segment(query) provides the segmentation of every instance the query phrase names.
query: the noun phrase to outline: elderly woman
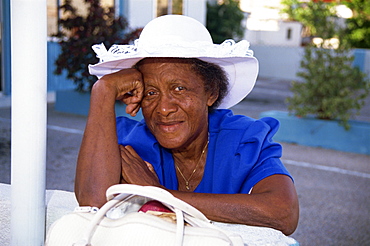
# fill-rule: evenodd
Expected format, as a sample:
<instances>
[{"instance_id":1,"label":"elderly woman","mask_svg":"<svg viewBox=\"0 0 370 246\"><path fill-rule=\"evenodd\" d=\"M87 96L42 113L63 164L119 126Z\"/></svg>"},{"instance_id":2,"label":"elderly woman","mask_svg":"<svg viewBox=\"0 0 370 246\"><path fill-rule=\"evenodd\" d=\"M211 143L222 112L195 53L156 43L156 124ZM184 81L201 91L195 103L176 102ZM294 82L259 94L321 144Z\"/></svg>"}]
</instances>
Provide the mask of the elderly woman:
<instances>
[{"instance_id":1,"label":"elderly woman","mask_svg":"<svg viewBox=\"0 0 370 246\"><path fill-rule=\"evenodd\" d=\"M231 41L218 45L213 44L209 34L203 25L187 16L169 16L156 18L146 26L135 45L114 46L108 52L101 46L94 47L102 62L90 67L90 72L101 78L93 86L91 94L91 105L86 127L78 159L75 192L80 205L100 206L105 203L105 191L109 186L120 183L156 186L166 189L174 195L197 208L210 219L216 221L269 227L277 229L288 235L294 232L298 221L298 203L296 191L291 177L280 161L281 146L273 142L272 138L278 127L278 122L271 118L257 120L244 116L234 116L231 111L226 109L242 100L252 89L257 75L257 61L251 54L246 40L236 44ZM144 119L140 122L124 117L116 117L114 107L116 99L127 104L126 110L128 114L136 115L141 108Z\"/></svg>"}]
</instances>

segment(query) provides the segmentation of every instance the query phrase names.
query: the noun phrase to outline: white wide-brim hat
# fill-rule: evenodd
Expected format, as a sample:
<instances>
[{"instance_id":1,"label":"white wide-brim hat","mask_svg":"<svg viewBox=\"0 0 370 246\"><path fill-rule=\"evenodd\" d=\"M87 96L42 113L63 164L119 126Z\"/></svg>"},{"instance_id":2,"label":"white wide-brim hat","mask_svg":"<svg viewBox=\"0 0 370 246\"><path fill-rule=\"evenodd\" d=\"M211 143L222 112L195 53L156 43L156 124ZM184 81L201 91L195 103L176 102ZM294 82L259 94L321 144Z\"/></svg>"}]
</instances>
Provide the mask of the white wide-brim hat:
<instances>
[{"instance_id":1,"label":"white wide-brim hat","mask_svg":"<svg viewBox=\"0 0 370 246\"><path fill-rule=\"evenodd\" d=\"M258 72L258 62L249 48L249 44L245 39L237 43L232 40L227 40L220 44L214 44L210 34L203 24L192 18L181 15L165 15L152 20L145 26L140 35L139 39L135 40L134 45L114 45L107 51L103 44L99 44L92 47L101 61L94 65L89 65L89 70L90 74L95 75L99 78L106 74L113 73L125 68L130 68L143 58L154 57L195 58L211 63L216 64L223 68L229 80L228 92L218 108L223 109L230 108L239 102L250 93L254 86Z\"/></svg>"}]
</instances>

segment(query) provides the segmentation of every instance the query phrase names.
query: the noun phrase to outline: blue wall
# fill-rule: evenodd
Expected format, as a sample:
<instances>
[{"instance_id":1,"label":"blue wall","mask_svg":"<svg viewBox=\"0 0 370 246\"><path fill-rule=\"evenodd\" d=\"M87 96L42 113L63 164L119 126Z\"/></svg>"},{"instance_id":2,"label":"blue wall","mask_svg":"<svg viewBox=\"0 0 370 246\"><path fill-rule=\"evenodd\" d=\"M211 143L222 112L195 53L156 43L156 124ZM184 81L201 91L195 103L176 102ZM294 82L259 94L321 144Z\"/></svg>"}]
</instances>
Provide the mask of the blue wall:
<instances>
[{"instance_id":1,"label":"blue wall","mask_svg":"<svg viewBox=\"0 0 370 246\"><path fill-rule=\"evenodd\" d=\"M51 42L50 40L47 44L47 85L48 91L52 91L65 90L73 88L76 88L72 80L68 80L66 77L66 71L65 71L60 75L55 75L54 72L55 68L55 64L54 63L58 56L61 51L60 45L56 42Z\"/></svg>"},{"instance_id":2,"label":"blue wall","mask_svg":"<svg viewBox=\"0 0 370 246\"><path fill-rule=\"evenodd\" d=\"M76 88L72 80L66 79L66 74L65 70L61 75L55 75L54 73L55 67L54 63L58 56L60 52L60 47L58 43L54 42L48 42L47 45L47 90L50 91L64 90L74 88ZM11 66L10 31L9 33L10 28L8 28L6 32L5 28L4 28L3 51L3 62L2 60L3 68L3 73L4 85L3 92L6 96L11 94Z\"/></svg>"}]
</instances>

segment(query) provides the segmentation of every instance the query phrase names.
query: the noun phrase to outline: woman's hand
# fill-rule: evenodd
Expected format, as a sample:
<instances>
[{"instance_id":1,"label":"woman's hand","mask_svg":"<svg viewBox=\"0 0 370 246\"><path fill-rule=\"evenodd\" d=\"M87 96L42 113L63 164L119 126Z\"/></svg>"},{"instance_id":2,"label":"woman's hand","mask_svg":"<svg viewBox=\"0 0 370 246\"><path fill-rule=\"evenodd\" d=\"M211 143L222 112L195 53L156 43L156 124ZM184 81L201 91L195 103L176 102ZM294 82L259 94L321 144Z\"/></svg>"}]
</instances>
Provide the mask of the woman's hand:
<instances>
[{"instance_id":1,"label":"woman's hand","mask_svg":"<svg viewBox=\"0 0 370 246\"><path fill-rule=\"evenodd\" d=\"M109 91L114 94L110 95L116 100L122 101L127 105L126 112L132 116L136 115L140 108L140 104L143 97L144 86L143 82L142 75L137 69L129 68L131 69L123 69L117 72L103 76L97 83L103 83L109 90Z\"/></svg>"},{"instance_id":2,"label":"woman's hand","mask_svg":"<svg viewBox=\"0 0 370 246\"><path fill-rule=\"evenodd\" d=\"M149 163L144 161L136 152L131 146L124 146L120 145L121 162L122 168L122 176L125 182L130 184L134 184L148 186L148 185L153 186L161 187L159 180L154 170L153 166Z\"/></svg>"}]
</instances>

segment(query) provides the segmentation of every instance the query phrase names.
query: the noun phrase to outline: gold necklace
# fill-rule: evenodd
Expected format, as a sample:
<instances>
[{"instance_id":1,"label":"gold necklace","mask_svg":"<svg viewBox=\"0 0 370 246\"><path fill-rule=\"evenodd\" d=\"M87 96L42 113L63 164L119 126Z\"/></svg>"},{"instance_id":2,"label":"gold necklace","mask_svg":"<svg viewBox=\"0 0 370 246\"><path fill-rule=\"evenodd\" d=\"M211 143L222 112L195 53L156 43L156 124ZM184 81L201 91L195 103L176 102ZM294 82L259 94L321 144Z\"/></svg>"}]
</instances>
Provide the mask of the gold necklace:
<instances>
[{"instance_id":1,"label":"gold necklace","mask_svg":"<svg viewBox=\"0 0 370 246\"><path fill-rule=\"evenodd\" d=\"M196 165L189 178L187 180L179 168L175 163L175 165L180 174L184 180L185 182L185 188L188 190L190 190L189 183L197 169L198 166L202 158L209 143L209 140L208 140L201 154L200 159L199 159L197 164Z\"/></svg>"}]
</instances>

